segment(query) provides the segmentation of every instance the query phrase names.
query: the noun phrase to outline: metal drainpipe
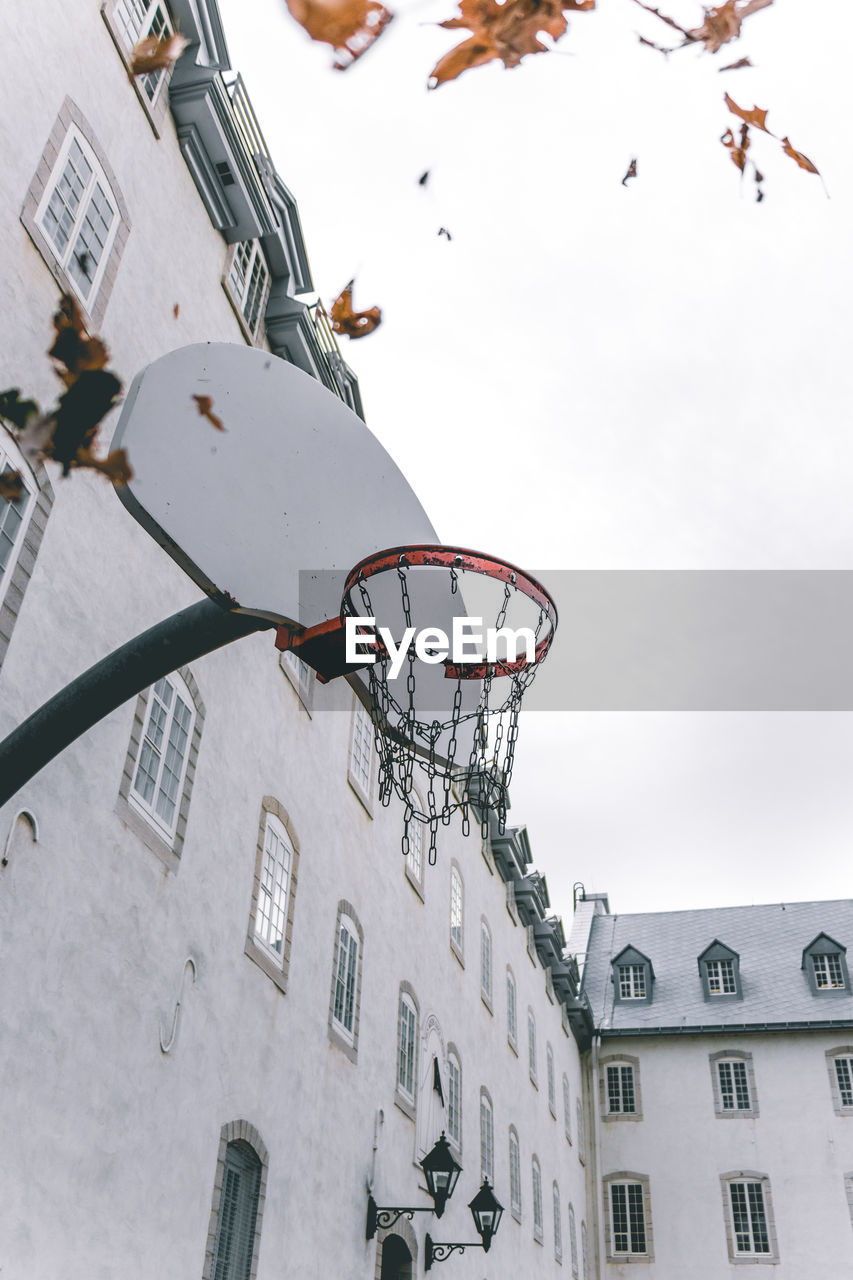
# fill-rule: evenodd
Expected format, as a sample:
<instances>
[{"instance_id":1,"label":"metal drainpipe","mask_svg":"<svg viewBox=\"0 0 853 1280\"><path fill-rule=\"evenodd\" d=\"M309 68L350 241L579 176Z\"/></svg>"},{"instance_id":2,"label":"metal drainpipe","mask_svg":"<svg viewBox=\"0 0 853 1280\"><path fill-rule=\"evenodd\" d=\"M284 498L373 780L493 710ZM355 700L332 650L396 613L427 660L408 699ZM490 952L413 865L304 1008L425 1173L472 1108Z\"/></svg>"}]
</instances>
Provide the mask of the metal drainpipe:
<instances>
[{"instance_id":1,"label":"metal drainpipe","mask_svg":"<svg viewBox=\"0 0 853 1280\"><path fill-rule=\"evenodd\" d=\"M590 1089L592 1100L591 1112L593 1122L591 1172L593 1187L591 1202L594 1218L595 1237L597 1242L598 1266L598 1276L603 1276L603 1269L606 1264L606 1243L604 1237L604 1217L600 1200L601 1188L601 1180L599 1174L599 1138L601 1126L600 1115L599 1054L601 1039L600 1034L597 1030L593 1038L591 1063L592 1079Z\"/></svg>"}]
</instances>

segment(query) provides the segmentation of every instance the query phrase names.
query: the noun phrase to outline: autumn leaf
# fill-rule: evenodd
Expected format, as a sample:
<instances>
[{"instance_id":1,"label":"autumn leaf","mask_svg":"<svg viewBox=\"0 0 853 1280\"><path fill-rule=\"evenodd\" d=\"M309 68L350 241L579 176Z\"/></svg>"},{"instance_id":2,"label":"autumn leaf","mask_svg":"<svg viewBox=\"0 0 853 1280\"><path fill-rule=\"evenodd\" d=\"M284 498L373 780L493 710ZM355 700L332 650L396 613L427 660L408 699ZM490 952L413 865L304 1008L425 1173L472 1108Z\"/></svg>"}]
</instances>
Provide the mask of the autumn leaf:
<instances>
[{"instance_id":1,"label":"autumn leaf","mask_svg":"<svg viewBox=\"0 0 853 1280\"><path fill-rule=\"evenodd\" d=\"M128 484L133 477L133 471L129 464L126 450L122 448L111 452L104 458L98 458L89 450L84 449L79 450L73 462L75 467L92 469L106 476L114 485L121 486Z\"/></svg>"},{"instance_id":2,"label":"autumn leaf","mask_svg":"<svg viewBox=\"0 0 853 1280\"><path fill-rule=\"evenodd\" d=\"M19 387L0 392L0 419L9 423L19 431L23 430L32 416L39 414L39 408L35 401L21 399L21 393Z\"/></svg>"},{"instance_id":3,"label":"autumn leaf","mask_svg":"<svg viewBox=\"0 0 853 1280\"><path fill-rule=\"evenodd\" d=\"M63 475L67 475L79 452L90 450L101 421L114 405L122 389L122 384L116 376L108 371L100 369L80 373L60 398L54 416L54 427L51 440L43 452L63 466Z\"/></svg>"},{"instance_id":4,"label":"autumn leaf","mask_svg":"<svg viewBox=\"0 0 853 1280\"><path fill-rule=\"evenodd\" d=\"M736 61L725 66L718 68L718 72L722 72L739 69L747 68L751 68L753 65L749 57L744 57Z\"/></svg>"},{"instance_id":5,"label":"autumn leaf","mask_svg":"<svg viewBox=\"0 0 853 1280\"><path fill-rule=\"evenodd\" d=\"M170 70L190 43L186 37L179 33L174 33L165 37L149 36L138 42L133 48L130 55L129 69L132 76L139 76L160 70Z\"/></svg>"},{"instance_id":6,"label":"autumn leaf","mask_svg":"<svg viewBox=\"0 0 853 1280\"><path fill-rule=\"evenodd\" d=\"M173 318L178 319L180 312L180 304L176 302L173 307Z\"/></svg>"},{"instance_id":7,"label":"autumn leaf","mask_svg":"<svg viewBox=\"0 0 853 1280\"><path fill-rule=\"evenodd\" d=\"M10 503L19 503L24 494L23 476L18 470L8 469L0 474L0 498Z\"/></svg>"},{"instance_id":8,"label":"autumn leaf","mask_svg":"<svg viewBox=\"0 0 853 1280\"><path fill-rule=\"evenodd\" d=\"M716 53L725 44L739 36L744 19L751 14L772 4L774 0L727 0L723 5L704 9L704 20L701 26L694 28L685 28L656 8L645 3L641 0L634 0L640 7L656 16L685 37L685 43L702 43L708 53Z\"/></svg>"},{"instance_id":9,"label":"autumn leaf","mask_svg":"<svg viewBox=\"0 0 853 1280\"><path fill-rule=\"evenodd\" d=\"M773 136L766 126L767 109L761 109L756 106L749 110L739 107L727 92L724 99L728 109L746 123L755 127Z\"/></svg>"},{"instance_id":10,"label":"autumn leaf","mask_svg":"<svg viewBox=\"0 0 853 1280\"><path fill-rule=\"evenodd\" d=\"M333 303L330 310L330 317L334 331L348 336L353 339L366 336L377 328L381 322L381 310L375 306L363 312L355 312L352 307L352 291L354 282L350 281Z\"/></svg>"},{"instance_id":11,"label":"autumn leaf","mask_svg":"<svg viewBox=\"0 0 853 1280\"><path fill-rule=\"evenodd\" d=\"M429 78L428 87L432 89L458 77L462 72L499 58L507 68L514 68L528 54L547 51L547 47L538 38L538 33L544 33L556 40L565 33L567 26L563 11L588 11L595 8L595 0L506 0L503 4L496 0L459 0L459 15L437 25L445 29L466 28L472 33L469 38L439 59Z\"/></svg>"},{"instance_id":12,"label":"autumn leaf","mask_svg":"<svg viewBox=\"0 0 853 1280\"><path fill-rule=\"evenodd\" d=\"M750 145L748 124L744 123L741 128L740 141L736 141L731 129L727 129L721 140L724 146L730 150L732 161L743 174L747 159L746 153Z\"/></svg>"},{"instance_id":13,"label":"autumn leaf","mask_svg":"<svg viewBox=\"0 0 853 1280\"><path fill-rule=\"evenodd\" d=\"M330 44L335 51L334 68L343 71L365 53L382 33L393 17L392 13L376 0L285 0L292 16L308 33L316 41Z\"/></svg>"},{"instance_id":14,"label":"autumn leaf","mask_svg":"<svg viewBox=\"0 0 853 1280\"><path fill-rule=\"evenodd\" d=\"M193 394L192 398L196 403L199 415L207 419L216 430L223 432L227 430L221 420L213 411L213 401L211 397L204 395Z\"/></svg>"},{"instance_id":15,"label":"autumn leaf","mask_svg":"<svg viewBox=\"0 0 853 1280\"><path fill-rule=\"evenodd\" d=\"M633 157L621 182L622 186L626 186L629 179L637 177L637 159Z\"/></svg>"},{"instance_id":16,"label":"autumn leaf","mask_svg":"<svg viewBox=\"0 0 853 1280\"><path fill-rule=\"evenodd\" d=\"M671 52L673 52L674 46L664 46L657 44L639 34L638 39L641 44L652 49L660 52L667 58Z\"/></svg>"},{"instance_id":17,"label":"autumn leaf","mask_svg":"<svg viewBox=\"0 0 853 1280\"><path fill-rule=\"evenodd\" d=\"M785 153L796 161L799 167L806 171L820 176L819 171L810 159L802 153L796 150L790 143L788 137L784 137L781 141Z\"/></svg>"}]
</instances>

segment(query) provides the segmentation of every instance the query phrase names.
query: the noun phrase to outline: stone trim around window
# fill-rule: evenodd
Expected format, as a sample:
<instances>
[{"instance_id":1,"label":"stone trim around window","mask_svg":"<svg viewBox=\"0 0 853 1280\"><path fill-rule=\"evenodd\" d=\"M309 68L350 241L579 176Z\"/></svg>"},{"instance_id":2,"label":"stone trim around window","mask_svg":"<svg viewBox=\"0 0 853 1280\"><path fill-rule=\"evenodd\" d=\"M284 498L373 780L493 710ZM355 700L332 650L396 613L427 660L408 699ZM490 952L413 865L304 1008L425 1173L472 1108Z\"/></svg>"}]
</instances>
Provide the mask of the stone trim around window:
<instances>
[{"instance_id":1,"label":"stone trim around window","mask_svg":"<svg viewBox=\"0 0 853 1280\"><path fill-rule=\"evenodd\" d=\"M188 667L180 667L176 673L184 682L191 697L195 713L175 833L171 843L130 801L133 778L145 729L145 724L151 688L144 690L137 698L128 750L125 760L115 812L125 825L135 833L145 847L157 856L168 870L177 871L183 848L203 726L206 712L195 679Z\"/></svg>"},{"instance_id":2,"label":"stone trim around window","mask_svg":"<svg viewBox=\"0 0 853 1280\"><path fill-rule=\"evenodd\" d=\"M417 1262L418 1256L418 1244L417 1237L410 1222L401 1217L388 1229L378 1228L376 1234L376 1258L374 1276L374 1280L382 1280L383 1272L383 1247L386 1240L390 1237L399 1237L407 1247L411 1257L411 1269L402 1271L398 1273L415 1276L418 1274Z\"/></svg>"},{"instance_id":3,"label":"stone trim around window","mask_svg":"<svg viewBox=\"0 0 853 1280\"><path fill-rule=\"evenodd\" d=\"M131 228L129 212L114 171L88 122L72 99L66 96L51 132L26 196L20 219L34 245L62 292L69 293L77 300L88 325L93 329L101 326ZM71 280L58 262L53 248L36 220L36 214L52 178L65 140L72 126L76 127L100 166L117 206L119 223L111 244L104 269L95 296L85 303L78 298Z\"/></svg>"},{"instance_id":4,"label":"stone trim around window","mask_svg":"<svg viewBox=\"0 0 853 1280\"><path fill-rule=\"evenodd\" d=\"M24 517L23 532L18 534L14 551L14 563L6 567L0 577L6 584L0 600L0 669L3 663L28 585L31 579L55 497L53 488L43 465L39 463L33 468L27 466L12 438L0 427L0 466L4 457L12 469L20 469L25 476L25 484L29 497Z\"/></svg>"},{"instance_id":5,"label":"stone trim around window","mask_svg":"<svg viewBox=\"0 0 853 1280\"><path fill-rule=\"evenodd\" d=\"M602 1181L606 1258L608 1263L627 1264L646 1264L654 1262L654 1248L650 1188L650 1181L647 1175L629 1171L618 1171L605 1176ZM613 1229L610 1188L612 1184L628 1183L639 1184L642 1188L643 1221L646 1249L644 1253L615 1253L613 1245Z\"/></svg>"},{"instance_id":6,"label":"stone trim around window","mask_svg":"<svg viewBox=\"0 0 853 1280\"><path fill-rule=\"evenodd\" d=\"M756 1118L760 1115L757 1094L752 1053L739 1050L723 1050L708 1056L711 1071L715 1114L718 1118ZM746 1108L724 1108L720 1081L719 1064L726 1061L741 1062L745 1065L750 1106Z\"/></svg>"},{"instance_id":7,"label":"stone trim around window","mask_svg":"<svg viewBox=\"0 0 853 1280\"><path fill-rule=\"evenodd\" d=\"M643 1120L640 1082L639 1057L624 1054L606 1056L600 1059L599 1092L601 1108L601 1117L604 1122L625 1121L634 1122ZM609 1094L607 1084L607 1067L628 1067L631 1071L635 1111L609 1110Z\"/></svg>"},{"instance_id":8,"label":"stone trim around window","mask_svg":"<svg viewBox=\"0 0 853 1280\"><path fill-rule=\"evenodd\" d=\"M851 1087L853 1091L853 1045L843 1045L827 1051L825 1055L828 1069L833 1108L836 1115L842 1117L853 1117L853 1102L845 1102L840 1086L835 1060L848 1057L851 1061L850 1075L851 1079Z\"/></svg>"},{"instance_id":9,"label":"stone trim around window","mask_svg":"<svg viewBox=\"0 0 853 1280\"><path fill-rule=\"evenodd\" d=\"M394 1103L411 1121L416 1122L417 1118L418 1083L419 1057L418 1051L420 1036L420 1005L413 987L408 981L402 980L399 985L396 1010L397 1032L395 1040L396 1050L394 1069L395 1084ZM399 1062L401 1045L400 1036L400 1008L404 994L414 1007L415 1021L413 1048L414 1058L413 1081L413 1095L411 1100L401 1091L399 1081Z\"/></svg>"},{"instance_id":10,"label":"stone trim around window","mask_svg":"<svg viewBox=\"0 0 853 1280\"><path fill-rule=\"evenodd\" d=\"M118 53L127 72L137 98L141 105L154 135L158 140L162 137L168 110L168 83L173 70L165 70L162 74L162 81L157 89L156 98L152 104L144 90L141 82L142 78L130 75L130 56L132 49L126 44L116 18L116 12L122 0L109 0L101 5L101 15ZM150 24L139 37L143 38L150 33ZM160 7L168 12L168 7L164 2Z\"/></svg>"},{"instance_id":11,"label":"stone trim around window","mask_svg":"<svg viewBox=\"0 0 853 1280\"><path fill-rule=\"evenodd\" d=\"M523 1199L521 1185L521 1151L517 1128L512 1123L508 1130L510 1201L510 1214L516 1222L521 1223L522 1219L522 1207ZM513 1168L513 1142L515 1152L516 1164Z\"/></svg>"},{"instance_id":12,"label":"stone trim around window","mask_svg":"<svg viewBox=\"0 0 853 1280\"><path fill-rule=\"evenodd\" d=\"M729 1263L733 1265L757 1265L778 1264L779 1260L778 1242L776 1233L770 1181L766 1174L744 1170L721 1174L720 1179ZM761 1184L765 1218L767 1230L769 1249L767 1253L737 1253L732 1214L730 1184L739 1181L757 1182Z\"/></svg>"},{"instance_id":13,"label":"stone trim around window","mask_svg":"<svg viewBox=\"0 0 853 1280\"><path fill-rule=\"evenodd\" d=\"M269 1158L267 1149L255 1127L245 1120L229 1122L221 1130L213 1192L202 1280L212 1280L213 1255L218 1227L219 1212L227 1146L233 1142L243 1142L253 1150L261 1163L261 1173L255 1224L254 1240L249 1280L256 1280L261 1230L266 1195Z\"/></svg>"},{"instance_id":14,"label":"stone trim around window","mask_svg":"<svg viewBox=\"0 0 853 1280\"><path fill-rule=\"evenodd\" d=\"M481 914L480 921L480 994L481 1000L489 1013L493 1015L494 967L494 958L493 939L491 929L485 916Z\"/></svg>"},{"instance_id":15,"label":"stone trim around window","mask_svg":"<svg viewBox=\"0 0 853 1280\"><path fill-rule=\"evenodd\" d=\"M452 857L451 861L450 888L449 935L451 951L462 968L465 968L464 950L465 938L465 883L460 866L456 859ZM458 879L460 892L461 923L457 928L458 938L454 938L453 911L453 896L454 872Z\"/></svg>"},{"instance_id":16,"label":"stone trim around window","mask_svg":"<svg viewBox=\"0 0 853 1280\"><path fill-rule=\"evenodd\" d=\"M362 979L364 933L360 921L353 905L348 900L340 900L337 906L334 942L331 989L328 1020L328 1033L330 1042L343 1053L353 1063L357 1062L360 1019L360 1002ZM351 1042L338 1030L334 1017L338 956L341 922L344 916L348 917L355 926L358 937L358 952L356 964L356 982L353 1013L353 1033Z\"/></svg>"},{"instance_id":17,"label":"stone trim around window","mask_svg":"<svg viewBox=\"0 0 853 1280\"><path fill-rule=\"evenodd\" d=\"M251 906L244 954L258 966L273 982L282 993L286 993L291 949L295 899L298 881L299 845L286 810L276 798L266 795L262 801L257 841ZM273 955L271 951L256 940L255 928L263 862L267 814L272 814L283 826L288 838L292 854L287 886L287 909L283 951L280 959Z\"/></svg>"}]
</instances>

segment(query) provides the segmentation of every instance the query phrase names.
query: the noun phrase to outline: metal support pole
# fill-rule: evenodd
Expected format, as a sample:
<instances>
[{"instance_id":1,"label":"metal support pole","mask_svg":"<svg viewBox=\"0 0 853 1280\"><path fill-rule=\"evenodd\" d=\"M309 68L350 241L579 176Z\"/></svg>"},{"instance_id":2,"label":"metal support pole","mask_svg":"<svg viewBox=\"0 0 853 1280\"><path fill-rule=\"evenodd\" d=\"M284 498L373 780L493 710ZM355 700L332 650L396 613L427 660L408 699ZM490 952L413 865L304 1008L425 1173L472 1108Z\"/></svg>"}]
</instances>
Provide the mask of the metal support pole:
<instances>
[{"instance_id":1,"label":"metal support pole","mask_svg":"<svg viewBox=\"0 0 853 1280\"><path fill-rule=\"evenodd\" d=\"M181 666L249 634L275 626L268 620L227 611L207 598L167 618L103 658L45 703L0 743L0 807L49 762L88 729L136 694Z\"/></svg>"}]
</instances>

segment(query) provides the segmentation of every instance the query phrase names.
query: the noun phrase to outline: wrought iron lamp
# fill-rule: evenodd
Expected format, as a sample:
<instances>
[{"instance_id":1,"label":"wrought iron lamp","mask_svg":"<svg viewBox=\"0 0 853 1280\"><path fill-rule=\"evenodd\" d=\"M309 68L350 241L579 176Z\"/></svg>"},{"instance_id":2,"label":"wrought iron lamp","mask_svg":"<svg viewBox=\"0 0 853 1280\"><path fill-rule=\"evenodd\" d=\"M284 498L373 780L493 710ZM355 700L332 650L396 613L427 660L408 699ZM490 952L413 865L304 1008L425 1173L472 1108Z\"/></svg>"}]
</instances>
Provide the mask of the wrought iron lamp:
<instances>
[{"instance_id":1,"label":"wrought iron lamp","mask_svg":"<svg viewBox=\"0 0 853 1280\"><path fill-rule=\"evenodd\" d=\"M466 1248L481 1247L488 1253L493 1237L497 1230L503 1211L503 1207L496 1198L487 1179L484 1179L482 1186L469 1205L477 1231L481 1238L480 1242L449 1243L434 1242L428 1232L425 1238L425 1270L429 1272L434 1262L446 1260L455 1250L463 1254Z\"/></svg>"},{"instance_id":2,"label":"wrought iron lamp","mask_svg":"<svg viewBox=\"0 0 853 1280\"><path fill-rule=\"evenodd\" d=\"M446 1202L452 1194L462 1169L452 1153L443 1131L438 1140L420 1163L427 1185L427 1190L433 1201L433 1207L379 1207L369 1192L367 1209L366 1240L373 1239L377 1229L389 1229L403 1215L411 1220L416 1212L433 1212L438 1219L442 1216Z\"/></svg>"}]
</instances>

